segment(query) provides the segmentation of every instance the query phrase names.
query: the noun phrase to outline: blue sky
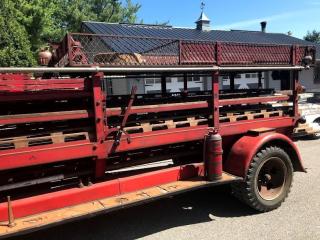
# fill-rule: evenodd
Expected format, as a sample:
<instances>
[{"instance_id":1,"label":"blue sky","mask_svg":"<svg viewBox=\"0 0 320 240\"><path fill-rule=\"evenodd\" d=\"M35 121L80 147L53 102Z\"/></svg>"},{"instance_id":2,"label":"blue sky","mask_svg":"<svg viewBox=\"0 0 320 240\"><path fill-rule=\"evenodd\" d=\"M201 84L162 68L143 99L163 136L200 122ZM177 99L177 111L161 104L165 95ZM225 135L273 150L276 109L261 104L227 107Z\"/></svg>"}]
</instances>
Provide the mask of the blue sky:
<instances>
[{"instance_id":1,"label":"blue sky","mask_svg":"<svg viewBox=\"0 0 320 240\"><path fill-rule=\"evenodd\" d=\"M260 30L260 22L264 20L268 21L267 32L273 32L286 33L291 30L293 36L301 38L309 31L315 29L320 31L320 0L229 0L205 0L205 13L211 20L211 25L213 29L226 30L234 29L253 30ZM194 27L194 22L199 16L201 11L200 6L201 0L133 0L133 2L139 2L142 6L138 15L140 19L143 19L144 23L160 23L169 21L170 25L181 27Z\"/></svg>"}]
</instances>

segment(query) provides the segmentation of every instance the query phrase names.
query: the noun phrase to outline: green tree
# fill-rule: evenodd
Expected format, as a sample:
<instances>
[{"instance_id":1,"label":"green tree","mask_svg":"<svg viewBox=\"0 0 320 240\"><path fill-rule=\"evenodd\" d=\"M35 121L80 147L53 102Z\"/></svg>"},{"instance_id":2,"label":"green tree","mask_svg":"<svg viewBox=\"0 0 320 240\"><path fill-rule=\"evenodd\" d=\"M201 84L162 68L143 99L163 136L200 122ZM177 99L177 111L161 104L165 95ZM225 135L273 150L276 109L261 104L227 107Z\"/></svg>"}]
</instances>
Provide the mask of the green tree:
<instances>
[{"instance_id":1,"label":"green tree","mask_svg":"<svg viewBox=\"0 0 320 240\"><path fill-rule=\"evenodd\" d=\"M311 42L320 43L320 31L313 30L314 31L310 32L308 31L307 35L303 38L306 40Z\"/></svg>"},{"instance_id":2,"label":"green tree","mask_svg":"<svg viewBox=\"0 0 320 240\"><path fill-rule=\"evenodd\" d=\"M76 32L80 30L82 20L83 21L121 22L126 22L133 23L137 21L137 13L140 8L140 4L134 4L129 0L122 1L116 0L16 0L16 6L22 14L19 18L19 20L25 27L30 36L30 40L33 50L38 49L44 43L52 41L60 41L66 32Z\"/></svg>"},{"instance_id":3,"label":"green tree","mask_svg":"<svg viewBox=\"0 0 320 240\"><path fill-rule=\"evenodd\" d=\"M0 18L0 50L2 58L0 64L4 66L27 66L34 65L37 54L40 48L44 47L50 42L55 42L60 41L67 32L76 32L80 30L82 20L83 21L122 22L133 23L137 21L137 13L140 8L140 4L133 4L131 0L34 0L0 0L0 10L1 14ZM21 52L14 45L18 45L17 40L21 41L20 46ZM1 43L4 38L11 42L11 45L6 42ZM2 46L13 46L10 51ZM24 50L24 56L28 56L19 60ZM10 24L9 32L6 32ZM17 65L17 60L20 63Z\"/></svg>"},{"instance_id":4,"label":"green tree","mask_svg":"<svg viewBox=\"0 0 320 240\"><path fill-rule=\"evenodd\" d=\"M0 20L0 66L4 67L17 66L31 66L35 64L34 57L31 50L31 45L28 36L28 34L24 27L17 21L16 17L19 13L15 6L11 0L0 0L0 13L1 11Z\"/></svg>"}]
</instances>

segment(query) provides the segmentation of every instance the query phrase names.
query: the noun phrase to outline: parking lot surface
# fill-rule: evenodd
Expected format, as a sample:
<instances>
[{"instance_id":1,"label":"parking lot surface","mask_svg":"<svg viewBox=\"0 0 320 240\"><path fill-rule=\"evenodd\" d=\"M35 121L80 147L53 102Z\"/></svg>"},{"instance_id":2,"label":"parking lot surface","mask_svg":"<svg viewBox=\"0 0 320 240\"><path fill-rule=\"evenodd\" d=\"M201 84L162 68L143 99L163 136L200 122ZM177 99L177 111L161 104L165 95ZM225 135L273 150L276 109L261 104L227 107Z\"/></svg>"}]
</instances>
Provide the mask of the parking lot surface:
<instances>
[{"instance_id":1,"label":"parking lot surface","mask_svg":"<svg viewBox=\"0 0 320 240\"><path fill-rule=\"evenodd\" d=\"M271 212L260 214L230 196L228 186L224 186L196 191L170 198L161 200L141 206L131 208L55 227L12 239L36 240L43 239L50 240L56 239L79 240L142 239L146 240L157 239L185 239L208 240L217 239L221 240L228 239L261 239L320 240L320 140L300 140L297 144L301 152L308 173L295 173L292 190L286 202L278 209Z\"/></svg>"}]
</instances>

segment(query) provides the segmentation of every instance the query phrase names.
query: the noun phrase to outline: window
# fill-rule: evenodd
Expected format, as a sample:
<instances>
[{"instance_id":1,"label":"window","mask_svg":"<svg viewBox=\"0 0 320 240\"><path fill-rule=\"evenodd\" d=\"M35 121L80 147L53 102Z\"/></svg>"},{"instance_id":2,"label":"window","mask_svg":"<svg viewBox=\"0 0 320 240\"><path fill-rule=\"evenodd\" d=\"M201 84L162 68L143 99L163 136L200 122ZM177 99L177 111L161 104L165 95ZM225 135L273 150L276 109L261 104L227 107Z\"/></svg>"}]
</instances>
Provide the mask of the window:
<instances>
[{"instance_id":1,"label":"window","mask_svg":"<svg viewBox=\"0 0 320 240\"><path fill-rule=\"evenodd\" d=\"M249 73L245 74L245 78L247 79L250 78L258 78L258 74L256 73Z\"/></svg>"},{"instance_id":2,"label":"window","mask_svg":"<svg viewBox=\"0 0 320 240\"><path fill-rule=\"evenodd\" d=\"M188 80L190 82L197 82L201 81L201 80L200 76L192 76L194 77L189 77Z\"/></svg>"},{"instance_id":3,"label":"window","mask_svg":"<svg viewBox=\"0 0 320 240\"><path fill-rule=\"evenodd\" d=\"M156 78L155 81L156 84L160 84L161 83L161 79L160 78Z\"/></svg>"},{"instance_id":4,"label":"window","mask_svg":"<svg viewBox=\"0 0 320 240\"><path fill-rule=\"evenodd\" d=\"M178 80L178 82L184 82L184 78L183 77L179 77Z\"/></svg>"},{"instance_id":5,"label":"window","mask_svg":"<svg viewBox=\"0 0 320 240\"><path fill-rule=\"evenodd\" d=\"M153 85L154 83L154 79L146 79L145 82L146 85Z\"/></svg>"},{"instance_id":6,"label":"window","mask_svg":"<svg viewBox=\"0 0 320 240\"><path fill-rule=\"evenodd\" d=\"M161 82L161 78L157 77L154 73L154 75L149 75L149 76L145 78L145 85L149 85L160 84ZM142 76L147 76L145 75L144 75Z\"/></svg>"},{"instance_id":7,"label":"window","mask_svg":"<svg viewBox=\"0 0 320 240\"><path fill-rule=\"evenodd\" d=\"M238 74L234 77L237 79L242 78L241 74Z\"/></svg>"},{"instance_id":8,"label":"window","mask_svg":"<svg viewBox=\"0 0 320 240\"><path fill-rule=\"evenodd\" d=\"M170 78L166 78L166 83L171 83L172 81L172 79Z\"/></svg>"},{"instance_id":9,"label":"window","mask_svg":"<svg viewBox=\"0 0 320 240\"><path fill-rule=\"evenodd\" d=\"M224 74L222 75L221 76L223 80L228 80L229 79L229 75Z\"/></svg>"}]
</instances>

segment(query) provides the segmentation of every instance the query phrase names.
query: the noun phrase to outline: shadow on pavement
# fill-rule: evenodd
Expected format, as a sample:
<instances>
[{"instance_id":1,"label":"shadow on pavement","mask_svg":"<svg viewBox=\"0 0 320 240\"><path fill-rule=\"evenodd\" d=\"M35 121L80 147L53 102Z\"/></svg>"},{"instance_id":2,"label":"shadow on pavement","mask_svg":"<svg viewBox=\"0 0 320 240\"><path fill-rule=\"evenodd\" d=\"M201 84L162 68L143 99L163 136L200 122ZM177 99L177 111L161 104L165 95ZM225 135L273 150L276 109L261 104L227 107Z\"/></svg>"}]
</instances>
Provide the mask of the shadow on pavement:
<instances>
[{"instance_id":1,"label":"shadow on pavement","mask_svg":"<svg viewBox=\"0 0 320 240\"><path fill-rule=\"evenodd\" d=\"M115 239L119 240L140 238L152 234L168 229L180 226L189 225L217 220L217 218L239 217L249 215L257 214L257 212L251 209L231 196L229 186L222 186L213 188L195 191L174 197L160 200L151 203L122 210L79 221L66 224L19 237L11 238L11 240L15 239L34 240L42 239L51 240L55 239L80 240L90 240Z\"/></svg>"}]
</instances>

